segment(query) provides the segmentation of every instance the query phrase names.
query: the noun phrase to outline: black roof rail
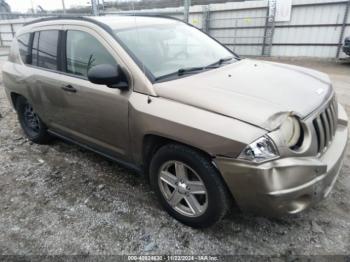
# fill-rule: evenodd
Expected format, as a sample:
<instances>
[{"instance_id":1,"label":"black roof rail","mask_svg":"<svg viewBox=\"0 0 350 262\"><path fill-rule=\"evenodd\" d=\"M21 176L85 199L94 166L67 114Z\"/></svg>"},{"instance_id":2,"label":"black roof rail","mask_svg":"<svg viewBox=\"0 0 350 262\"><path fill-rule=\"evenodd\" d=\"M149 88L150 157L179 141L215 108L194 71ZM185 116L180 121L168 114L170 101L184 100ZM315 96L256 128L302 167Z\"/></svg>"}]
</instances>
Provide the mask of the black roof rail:
<instances>
[{"instance_id":1,"label":"black roof rail","mask_svg":"<svg viewBox=\"0 0 350 262\"><path fill-rule=\"evenodd\" d=\"M58 20L66 20L64 19L73 20L80 20L94 23L99 25L104 24L96 20L86 16L82 16L64 15L57 15L59 16L46 17L37 19L24 23L24 26L41 22L51 21ZM117 14L119 13L113 14L112 13L109 15L116 16L127 16L148 17L163 18L175 20L179 21L184 22L184 21L178 18L163 15L147 14L131 14L127 13L123 14L124 13Z\"/></svg>"},{"instance_id":2,"label":"black roof rail","mask_svg":"<svg viewBox=\"0 0 350 262\"><path fill-rule=\"evenodd\" d=\"M106 24L94 19L88 17L82 16L76 16L62 15L60 16L48 17L32 20L34 21L30 21L24 24L24 26L37 23L48 21L61 20L67 20L65 19L72 20L77 20L89 22L93 23L99 26L105 30L109 33L113 35L113 30Z\"/></svg>"},{"instance_id":3,"label":"black roof rail","mask_svg":"<svg viewBox=\"0 0 350 262\"><path fill-rule=\"evenodd\" d=\"M123 13L117 14L119 13L112 14L114 13L109 13L106 15L111 15L128 16L147 17L162 18L163 18L175 20L186 23L186 22L179 18L174 17L166 15L158 14L156 14L144 12L145 13L133 13L135 14L129 13Z\"/></svg>"},{"instance_id":4,"label":"black roof rail","mask_svg":"<svg viewBox=\"0 0 350 262\"><path fill-rule=\"evenodd\" d=\"M69 20L82 20L91 22L95 22L96 21L92 19L84 16L80 16L62 15L57 15L59 16L46 17L37 19L24 23L24 26L41 22L49 21L60 20L68 19Z\"/></svg>"},{"instance_id":5,"label":"black roof rail","mask_svg":"<svg viewBox=\"0 0 350 262\"><path fill-rule=\"evenodd\" d=\"M74 17L72 16L62 16L58 15L58 16L47 17L35 19L28 22L24 23L24 26L37 23L42 22L54 20L65 19L63 18L68 19L70 19ZM79 17L75 16L74 18L76 19L80 19L80 15Z\"/></svg>"}]
</instances>

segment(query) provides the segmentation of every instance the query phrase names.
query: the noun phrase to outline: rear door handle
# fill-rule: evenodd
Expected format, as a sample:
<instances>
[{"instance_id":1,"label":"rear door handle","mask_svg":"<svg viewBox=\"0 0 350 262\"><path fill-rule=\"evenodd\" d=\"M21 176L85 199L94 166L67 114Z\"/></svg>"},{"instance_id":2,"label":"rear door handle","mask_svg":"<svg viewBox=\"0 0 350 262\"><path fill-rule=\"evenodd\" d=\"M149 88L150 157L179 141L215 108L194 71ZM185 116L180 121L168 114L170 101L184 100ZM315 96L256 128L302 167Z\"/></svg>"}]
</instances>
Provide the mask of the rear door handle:
<instances>
[{"instance_id":1,"label":"rear door handle","mask_svg":"<svg viewBox=\"0 0 350 262\"><path fill-rule=\"evenodd\" d=\"M77 88L76 90L72 85L65 85L67 86L63 86L62 89L65 91L75 93L77 92Z\"/></svg>"}]
</instances>

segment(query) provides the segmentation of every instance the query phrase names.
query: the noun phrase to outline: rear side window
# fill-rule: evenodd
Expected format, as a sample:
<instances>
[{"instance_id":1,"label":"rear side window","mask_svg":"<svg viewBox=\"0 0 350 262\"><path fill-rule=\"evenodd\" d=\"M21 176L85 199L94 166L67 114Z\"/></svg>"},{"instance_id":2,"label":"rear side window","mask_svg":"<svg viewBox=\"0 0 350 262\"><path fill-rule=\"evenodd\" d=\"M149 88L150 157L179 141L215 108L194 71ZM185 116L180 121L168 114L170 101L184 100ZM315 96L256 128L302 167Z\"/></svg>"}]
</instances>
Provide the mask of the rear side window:
<instances>
[{"instance_id":1,"label":"rear side window","mask_svg":"<svg viewBox=\"0 0 350 262\"><path fill-rule=\"evenodd\" d=\"M26 64L30 62L29 59L29 48L30 34L28 33L26 34L24 34L18 37L17 38L18 45L19 49L19 53L21 58L23 62L24 63Z\"/></svg>"},{"instance_id":2,"label":"rear side window","mask_svg":"<svg viewBox=\"0 0 350 262\"><path fill-rule=\"evenodd\" d=\"M46 31L35 32L33 41L32 54L32 65L53 70L57 70L58 64L57 60L58 48L58 44L59 30L48 30Z\"/></svg>"},{"instance_id":3,"label":"rear side window","mask_svg":"<svg viewBox=\"0 0 350 262\"><path fill-rule=\"evenodd\" d=\"M88 33L80 31L70 30L67 31L66 54L66 59L67 63L66 66L67 72L78 76L87 77L87 73L90 68L97 65L102 64L110 64L114 65L117 63L111 55L97 39Z\"/></svg>"}]
</instances>

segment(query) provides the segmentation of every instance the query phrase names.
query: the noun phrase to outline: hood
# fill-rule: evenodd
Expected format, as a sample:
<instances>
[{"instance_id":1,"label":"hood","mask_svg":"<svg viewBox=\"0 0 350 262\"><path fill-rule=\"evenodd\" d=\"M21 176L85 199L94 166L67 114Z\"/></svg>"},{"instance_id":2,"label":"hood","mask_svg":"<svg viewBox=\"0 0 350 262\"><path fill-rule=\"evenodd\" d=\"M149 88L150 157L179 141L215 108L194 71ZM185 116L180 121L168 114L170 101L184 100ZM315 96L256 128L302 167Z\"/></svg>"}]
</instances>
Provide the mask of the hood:
<instances>
[{"instance_id":1,"label":"hood","mask_svg":"<svg viewBox=\"0 0 350 262\"><path fill-rule=\"evenodd\" d=\"M293 114L303 118L312 112L325 102L333 92L329 77L325 74L313 70L295 66L277 63L245 59L216 69L175 80L154 84L155 90L158 96L176 101L241 120L270 131L278 127L286 115Z\"/></svg>"}]
</instances>

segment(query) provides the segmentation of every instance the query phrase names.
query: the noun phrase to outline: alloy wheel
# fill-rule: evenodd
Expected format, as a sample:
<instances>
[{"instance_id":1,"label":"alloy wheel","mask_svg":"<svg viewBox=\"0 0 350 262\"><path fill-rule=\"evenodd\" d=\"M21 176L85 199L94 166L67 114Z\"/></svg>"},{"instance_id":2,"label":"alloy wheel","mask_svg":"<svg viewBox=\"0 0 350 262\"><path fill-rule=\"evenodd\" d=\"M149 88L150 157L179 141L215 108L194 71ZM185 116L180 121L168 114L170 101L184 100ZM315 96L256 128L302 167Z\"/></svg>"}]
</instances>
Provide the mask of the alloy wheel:
<instances>
[{"instance_id":1,"label":"alloy wheel","mask_svg":"<svg viewBox=\"0 0 350 262\"><path fill-rule=\"evenodd\" d=\"M172 208L181 214L190 217L197 217L203 214L206 210L208 206L208 197L207 190L201 178L195 171L185 164L179 161L169 161L164 163L160 169L158 177L158 181L161 193Z\"/></svg>"}]
</instances>

